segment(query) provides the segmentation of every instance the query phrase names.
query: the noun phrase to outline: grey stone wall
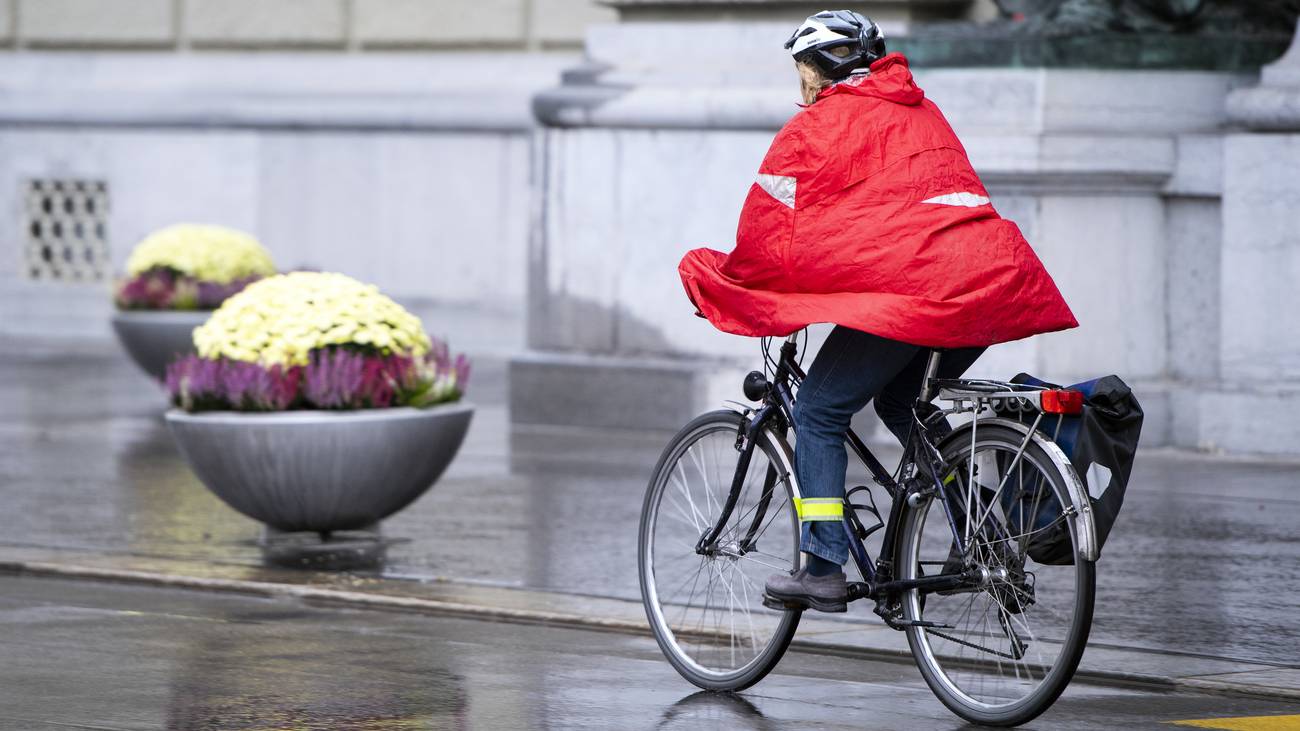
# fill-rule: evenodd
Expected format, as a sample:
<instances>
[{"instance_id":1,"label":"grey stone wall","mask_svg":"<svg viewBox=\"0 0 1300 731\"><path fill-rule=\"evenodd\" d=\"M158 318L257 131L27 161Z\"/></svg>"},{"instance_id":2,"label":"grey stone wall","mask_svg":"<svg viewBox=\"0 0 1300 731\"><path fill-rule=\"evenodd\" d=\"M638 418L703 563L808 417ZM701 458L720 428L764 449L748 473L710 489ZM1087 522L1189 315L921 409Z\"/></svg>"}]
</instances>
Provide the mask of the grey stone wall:
<instances>
[{"instance_id":1,"label":"grey stone wall","mask_svg":"<svg viewBox=\"0 0 1300 731\"><path fill-rule=\"evenodd\" d=\"M194 53L32 51L0 56L0 221L0 337L107 338L111 283L136 242L156 228L180 222L219 223L251 232L267 245L281 268L309 267L342 272L375 284L417 311L429 330L472 352L512 352L522 346L529 198L528 180L532 95L559 82L561 70L578 62L575 54L508 51L487 55L459 52L418 54L322 52ZM29 202L32 181L97 181L107 188L106 230L107 264L98 280L32 273L30 226L40 218Z\"/></svg>"},{"instance_id":2,"label":"grey stone wall","mask_svg":"<svg viewBox=\"0 0 1300 731\"><path fill-rule=\"evenodd\" d=\"M484 47L523 50L579 48L586 25L615 20L615 11L592 0L0 0L0 49L52 49L223 50L227 49L340 50L449 50Z\"/></svg>"}]
</instances>

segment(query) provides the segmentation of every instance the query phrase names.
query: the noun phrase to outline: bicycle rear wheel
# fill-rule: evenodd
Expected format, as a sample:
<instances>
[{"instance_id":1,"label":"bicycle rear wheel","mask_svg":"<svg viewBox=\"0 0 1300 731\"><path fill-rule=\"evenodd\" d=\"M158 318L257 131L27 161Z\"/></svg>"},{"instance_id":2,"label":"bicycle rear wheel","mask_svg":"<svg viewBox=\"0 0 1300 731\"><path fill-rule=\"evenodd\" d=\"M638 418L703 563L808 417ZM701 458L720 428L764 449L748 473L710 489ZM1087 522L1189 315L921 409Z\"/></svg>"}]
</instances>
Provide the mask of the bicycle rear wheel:
<instances>
[{"instance_id":1,"label":"bicycle rear wheel","mask_svg":"<svg viewBox=\"0 0 1300 731\"><path fill-rule=\"evenodd\" d=\"M1071 504L1064 474L1046 450L1056 448L1032 442L1020 453L1024 435L1010 426L980 423L972 440L970 425L957 429L941 447L957 522L972 547L966 557L956 556L950 525L938 498L929 498L907 512L898 549L898 577L910 579L973 568L981 573L980 587L953 592L923 594L915 589L902 595L903 619L937 624L931 627L908 627L907 634L912 653L928 685L950 710L971 722L1004 726L1022 724L1038 716L1054 702L1073 676L1086 645L1092 617L1095 586L1095 563L1078 558L1078 539L1074 524L1060 509ZM1068 565L1044 565L1034 559L1036 540L1066 525L1076 560Z\"/></svg>"},{"instance_id":2,"label":"bicycle rear wheel","mask_svg":"<svg viewBox=\"0 0 1300 731\"><path fill-rule=\"evenodd\" d=\"M799 520L791 497L792 459L785 440L765 429L759 434L738 500L717 541L719 549L711 555L696 553L697 542L722 514L741 457L734 444L743 416L731 411L716 411L698 417L676 435L661 457L647 489L642 513L639 541L639 572L644 607L656 640L673 667L691 683L709 690L740 690L757 682L777 664L798 627L799 611L772 611L761 605L767 576L799 568ZM755 525L752 549L741 548Z\"/></svg>"}]
</instances>

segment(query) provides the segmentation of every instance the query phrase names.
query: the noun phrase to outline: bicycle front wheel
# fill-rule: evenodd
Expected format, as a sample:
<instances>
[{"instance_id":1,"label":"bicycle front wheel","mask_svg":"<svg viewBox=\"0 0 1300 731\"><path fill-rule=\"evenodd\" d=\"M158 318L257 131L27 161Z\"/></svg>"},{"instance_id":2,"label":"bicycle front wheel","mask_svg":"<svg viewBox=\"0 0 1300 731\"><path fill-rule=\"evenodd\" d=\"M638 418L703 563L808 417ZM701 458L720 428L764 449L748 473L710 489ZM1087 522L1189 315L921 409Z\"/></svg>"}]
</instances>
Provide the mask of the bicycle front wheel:
<instances>
[{"instance_id":1,"label":"bicycle front wheel","mask_svg":"<svg viewBox=\"0 0 1300 731\"><path fill-rule=\"evenodd\" d=\"M740 690L757 682L776 665L797 629L800 612L767 610L762 604L765 580L770 574L794 572L800 565L799 522L792 498L792 457L783 439L767 430L760 432L736 503L716 542L716 550L697 553L697 542L721 517L742 455L734 446L743 416L729 410L703 414L681 430L662 454L648 487L642 511L639 541L639 571L643 601L653 634L671 665L691 683L709 690Z\"/></svg>"},{"instance_id":2,"label":"bicycle front wheel","mask_svg":"<svg viewBox=\"0 0 1300 731\"><path fill-rule=\"evenodd\" d=\"M1035 718L1052 704L1072 678L1084 650L1091 624L1095 586L1095 563L1079 558L1076 528L1061 507L1071 505L1064 474L1043 445L1025 441L1024 433L1003 424L979 424L973 436L969 423L948 437L941 447L945 463L944 474L957 526L970 548L964 556L956 551L951 527L939 498L933 496L907 511L898 550L898 573L903 580L972 570L981 577L978 585L959 590L925 594L915 589L902 594L903 618L927 624L907 628L909 646L926 682L948 708L969 721L987 725L1014 726ZM1046 537L1067 535L1071 545L1063 565L1040 550Z\"/></svg>"}]
</instances>

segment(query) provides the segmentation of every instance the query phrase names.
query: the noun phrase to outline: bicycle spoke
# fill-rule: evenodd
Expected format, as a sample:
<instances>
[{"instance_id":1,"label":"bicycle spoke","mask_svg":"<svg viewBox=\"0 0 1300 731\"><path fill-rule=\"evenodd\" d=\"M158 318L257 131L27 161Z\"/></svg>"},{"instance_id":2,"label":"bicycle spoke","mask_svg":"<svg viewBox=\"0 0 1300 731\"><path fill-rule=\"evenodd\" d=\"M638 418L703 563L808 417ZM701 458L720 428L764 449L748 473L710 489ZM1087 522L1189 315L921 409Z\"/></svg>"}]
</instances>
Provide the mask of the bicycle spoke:
<instances>
[{"instance_id":1,"label":"bicycle spoke","mask_svg":"<svg viewBox=\"0 0 1300 731\"><path fill-rule=\"evenodd\" d=\"M750 552L739 558L738 561L745 561L764 566L779 572L785 572L789 571L790 567L771 563L753 558Z\"/></svg>"},{"instance_id":2,"label":"bicycle spoke","mask_svg":"<svg viewBox=\"0 0 1300 731\"><path fill-rule=\"evenodd\" d=\"M686 586L687 582L693 582L692 593L687 598L687 604L689 604L689 599L692 598L694 590L694 584L698 583L698 579L701 572L700 570L703 566L704 557L700 557L701 560L698 569L692 573L687 573L685 577L668 593L661 593L662 603L666 605L674 604L673 598L679 595L682 589Z\"/></svg>"},{"instance_id":3,"label":"bicycle spoke","mask_svg":"<svg viewBox=\"0 0 1300 731\"><path fill-rule=\"evenodd\" d=\"M676 512L674 516L684 524L689 526L693 529L698 532L702 531L699 525L698 518L689 513L686 507L682 505L679 499L673 497L668 500Z\"/></svg>"},{"instance_id":4,"label":"bicycle spoke","mask_svg":"<svg viewBox=\"0 0 1300 731\"><path fill-rule=\"evenodd\" d=\"M708 470L705 469L703 457L697 452L698 444L692 446L688 453L691 455L692 461L700 475L703 486L702 490L704 498L704 514L709 515L713 514L711 502L711 487L709 479Z\"/></svg>"},{"instance_id":5,"label":"bicycle spoke","mask_svg":"<svg viewBox=\"0 0 1300 731\"><path fill-rule=\"evenodd\" d=\"M1035 519L1039 512L1042 497L1046 491L1039 486L1035 494L1033 504L1030 510L1031 521ZM1029 541L1027 534L1021 542L1021 549L1022 554L1027 552ZM1023 513L1022 518L1023 521Z\"/></svg>"},{"instance_id":6,"label":"bicycle spoke","mask_svg":"<svg viewBox=\"0 0 1300 731\"><path fill-rule=\"evenodd\" d=\"M690 487L684 483L684 474L680 479L675 475L673 479L687 499L690 509L691 516L697 530L702 531L706 522L703 515L698 508L695 502ZM680 470L680 463L677 468Z\"/></svg>"},{"instance_id":7,"label":"bicycle spoke","mask_svg":"<svg viewBox=\"0 0 1300 731\"><path fill-rule=\"evenodd\" d=\"M787 507L789 504L789 500L784 500L778 508L772 511L772 515L767 520L763 527L755 534L755 542L759 538L763 536L778 516L783 515L789 515Z\"/></svg>"},{"instance_id":8,"label":"bicycle spoke","mask_svg":"<svg viewBox=\"0 0 1300 731\"><path fill-rule=\"evenodd\" d=\"M786 557L780 556L756 549L752 549L745 555L747 556L757 554L772 559L780 561L787 560Z\"/></svg>"},{"instance_id":9,"label":"bicycle spoke","mask_svg":"<svg viewBox=\"0 0 1300 731\"><path fill-rule=\"evenodd\" d=\"M739 583L744 596L742 606L745 610L745 619L748 626L749 634L751 643L751 647L757 649L758 645L757 632L753 622L752 614L748 608L752 606L748 586L751 582L743 572L733 568L734 572L739 574L743 580Z\"/></svg>"},{"instance_id":10,"label":"bicycle spoke","mask_svg":"<svg viewBox=\"0 0 1300 731\"><path fill-rule=\"evenodd\" d=\"M688 615L697 590L700 576L704 569L706 568L703 557L701 557L700 570L695 573L691 589L686 601L682 606L682 610L674 626L678 626L685 627L685 623Z\"/></svg>"},{"instance_id":11,"label":"bicycle spoke","mask_svg":"<svg viewBox=\"0 0 1300 731\"><path fill-rule=\"evenodd\" d=\"M985 514L985 518L991 512L1007 481L1010 476L1010 470L1008 467L1007 474L1002 477L989 502L989 507ZM1018 466L1021 462L1024 451L1032 439L1032 429L1024 438L1019 450L1013 458L1011 466ZM976 531L977 535L980 526L983 522L984 518L977 522Z\"/></svg>"}]
</instances>

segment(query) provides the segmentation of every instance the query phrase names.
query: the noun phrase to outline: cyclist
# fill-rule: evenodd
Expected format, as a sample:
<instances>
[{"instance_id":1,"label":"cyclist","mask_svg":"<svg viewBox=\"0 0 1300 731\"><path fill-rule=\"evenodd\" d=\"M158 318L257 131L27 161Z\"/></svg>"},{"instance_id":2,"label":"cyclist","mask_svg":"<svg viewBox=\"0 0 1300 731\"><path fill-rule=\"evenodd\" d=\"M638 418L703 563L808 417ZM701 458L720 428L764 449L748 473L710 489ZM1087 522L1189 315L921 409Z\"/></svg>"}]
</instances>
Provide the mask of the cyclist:
<instances>
[{"instance_id":1,"label":"cyclist","mask_svg":"<svg viewBox=\"0 0 1300 731\"><path fill-rule=\"evenodd\" d=\"M1078 326L1056 286L1015 224L999 217L962 146L937 107L914 82L905 57L886 53L882 31L869 19L852 11L821 11L805 20L785 44L795 59L805 106L777 133L741 212L734 251L728 254L702 248L687 253L678 269L697 313L725 332L749 336L785 336L815 322L836 324L809 369L796 404L796 470L803 497L800 507L804 568L768 579L767 594L786 604L828 611L845 611L848 538L841 519L847 458L843 439L853 415L874 399L878 415L900 442L908 436L911 402L920 390L929 348L945 348L939 377L959 377L989 345ZM934 425L942 433L949 427L940 417Z\"/></svg>"}]
</instances>

